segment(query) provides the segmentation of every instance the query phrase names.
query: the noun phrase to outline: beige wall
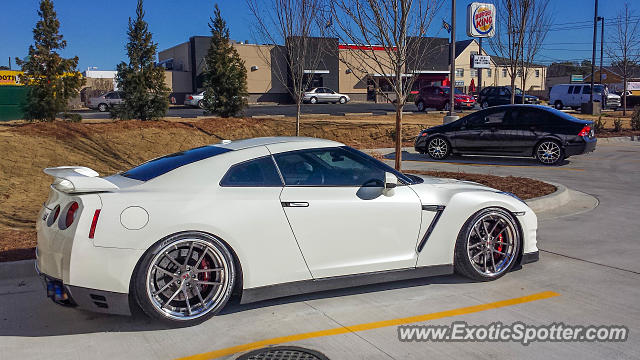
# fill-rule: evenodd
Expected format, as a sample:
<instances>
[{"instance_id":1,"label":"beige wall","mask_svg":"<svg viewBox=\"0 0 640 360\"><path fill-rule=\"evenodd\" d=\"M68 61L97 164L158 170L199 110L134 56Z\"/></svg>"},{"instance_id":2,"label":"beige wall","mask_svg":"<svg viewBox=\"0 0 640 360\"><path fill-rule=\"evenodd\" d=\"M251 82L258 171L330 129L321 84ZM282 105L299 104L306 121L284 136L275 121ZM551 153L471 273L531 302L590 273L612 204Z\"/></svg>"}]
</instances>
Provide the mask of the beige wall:
<instances>
[{"instance_id":1,"label":"beige wall","mask_svg":"<svg viewBox=\"0 0 640 360\"><path fill-rule=\"evenodd\" d=\"M274 93L286 93L288 92L282 80L286 78L286 61L281 57L282 51L274 51L274 45L234 44L234 47L240 56L244 60L247 73L247 80L248 92L251 94ZM256 66L256 70L251 69Z\"/></svg>"},{"instance_id":2,"label":"beige wall","mask_svg":"<svg viewBox=\"0 0 640 360\"><path fill-rule=\"evenodd\" d=\"M463 77L456 76L456 80L464 80L465 87L469 86L472 78L471 73L471 53L474 51L479 53L479 44L474 40L456 59L456 69L464 68L464 73ZM507 76L503 76L502 67L498 66L492 62L491 69L491 74L490 78L487 69L482 69L482 86L510 86L510 77L507 70ZM526 83L527 91L532 90L545 90L546 67L528 68L528 74ZM516 77L516 86L521 88L521 76ZM486 46L483 46L482 54L487 56ZM474 80L475 85L478 86L478 79L475 75ZM535 77L535 70L539 71L539 77Z\"/></svg>"}]
</instances>

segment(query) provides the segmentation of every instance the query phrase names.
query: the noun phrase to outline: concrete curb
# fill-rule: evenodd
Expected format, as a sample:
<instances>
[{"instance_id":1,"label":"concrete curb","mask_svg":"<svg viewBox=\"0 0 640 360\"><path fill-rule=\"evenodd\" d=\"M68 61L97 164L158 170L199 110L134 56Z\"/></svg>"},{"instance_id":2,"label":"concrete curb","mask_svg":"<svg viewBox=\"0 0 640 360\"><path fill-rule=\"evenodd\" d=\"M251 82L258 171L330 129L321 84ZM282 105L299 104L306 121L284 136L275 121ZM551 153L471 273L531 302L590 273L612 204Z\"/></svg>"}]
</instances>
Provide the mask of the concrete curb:
<instances>
[{"instance_id":1,"label":"concrete curb","mask_svg":"<svg viewBox=\"0 0 640 360\"><path fill-rule=\"evenodd\" d=\"M636 142L640 141L640 136L623 136L621 137L600 138L597 139L599 144L600 143L611 143L630 142Z\"/></svg>"},{"instance_id":2,"label":"concrete curb","mask_svg":"<svg viewBox=\"0 0 640 360\"><path fill-rule=\"evenodd\" d=\"M570 194L567 187L561 184L551 182L547 181L537 180L556 186L556 192L544 196L531 199L524 201L534 212L541 212L548 211L567 204L570 200Z\"/></svg>"},{"instance_id":3,"label":"concrete curb","mask_svg":"<svg viewBox=\"0 0 640 360\"><path fill-rule=\"evenodd\" d=\"M27 277L32 277L37 275L35 268L35 260L21 260L23 261L3 262L0 263L0 280L15 279L19 279Z\"/></svg>"}]
</instances>

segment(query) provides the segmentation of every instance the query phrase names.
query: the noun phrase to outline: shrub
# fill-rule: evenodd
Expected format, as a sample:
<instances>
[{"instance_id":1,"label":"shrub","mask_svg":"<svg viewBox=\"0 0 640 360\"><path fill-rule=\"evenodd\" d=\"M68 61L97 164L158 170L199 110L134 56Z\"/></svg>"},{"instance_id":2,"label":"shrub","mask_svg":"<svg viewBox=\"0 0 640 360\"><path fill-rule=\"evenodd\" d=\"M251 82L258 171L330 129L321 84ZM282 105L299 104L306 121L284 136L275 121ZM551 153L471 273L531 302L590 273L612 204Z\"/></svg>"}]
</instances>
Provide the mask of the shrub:
<instances>
[{"instance_id":1,"label":"shrub","mask_svg":"<svg viewBox=\"0 0 640 360\"><path fill-rule=\"evenodd\" d=\"M640 130L640 106L636 106L631 117L631 129L634 130Z\"/></svg>"},{"instance_id":2,"label":"shrub","mask_svg":"<svg viewBox=\"0 0 640 360\"><path fill-rule=\"evenodd\" d=\"M604 122L602 119L602 115L600 115L596 121L594 123L594 129L596 132L600 132L605 129Z\"/></svg>"},{"instance_id":3,"label":"shrub","mask_svg":"<svg viewBox=\"0 0 640 360\"><path fill-rule=\"evenodd\" d=\"M75 122L77 123L82 121L82 117L80 114L76 113L64 113L63 115L63 119L70 122Z\"/></svg>"},{"instance_id":4,"label":"shrub","mask_svg":"<svg viewBox=\"0 0 640 360\"><path fill-rule=\"evenodd\" d=\"M613 123L614 125L614 131L616 132L620 132L622 129L622 122L620 118L616 118Z\"/></svg>"}]
</instances>

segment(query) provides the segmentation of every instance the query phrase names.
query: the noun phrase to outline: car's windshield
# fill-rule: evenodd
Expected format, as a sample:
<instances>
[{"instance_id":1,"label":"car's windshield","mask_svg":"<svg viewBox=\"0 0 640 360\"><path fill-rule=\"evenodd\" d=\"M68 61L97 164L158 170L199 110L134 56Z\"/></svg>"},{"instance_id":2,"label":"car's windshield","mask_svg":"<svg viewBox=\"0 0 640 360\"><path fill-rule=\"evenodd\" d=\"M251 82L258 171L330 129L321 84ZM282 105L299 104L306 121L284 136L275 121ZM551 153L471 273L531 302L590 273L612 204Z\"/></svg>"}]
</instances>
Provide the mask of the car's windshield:
<instances>
[{"instance_id":1,"label":"car's windshield","mask_svg":"<svg viewBox=\"0 0 640 360\"><path fill-rule=\"evenodd\" d=\"M594 93L602 93L604 87L602 86L604 85L594 85Z\"/></svg>"},{"instance_id":2,"label":"car's windshield","mask_svg":"<svg viewBox=\"0 0 640 360\"><path fill-rule=\"evenodd\" d=\"M522 93L523 93L521 89L517 88L516 87L515 94L518 95L522 95Z\"/></svg>"},{"instance_id":3,"label":"car's windshield","mask_svg":"<svg viewBox=\"0 0 640 360\"><path fill-rule=\"evenodd\" d=\"M464 94L460 89L456 88L454 94L464 95L462 94ZM449 92L450 88L443 88L443 90L445 94L449 94Z\"/></svg>"}]
</instances>

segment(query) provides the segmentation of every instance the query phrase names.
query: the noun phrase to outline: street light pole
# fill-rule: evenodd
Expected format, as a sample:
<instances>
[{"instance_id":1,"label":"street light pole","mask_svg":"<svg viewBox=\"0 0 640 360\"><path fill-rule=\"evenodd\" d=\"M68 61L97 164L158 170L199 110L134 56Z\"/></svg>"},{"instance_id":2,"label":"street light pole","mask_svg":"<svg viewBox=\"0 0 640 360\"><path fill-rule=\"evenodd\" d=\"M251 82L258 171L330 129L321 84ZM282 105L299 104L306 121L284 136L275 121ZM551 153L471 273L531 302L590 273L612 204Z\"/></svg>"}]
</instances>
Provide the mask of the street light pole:
<instances>
[{"instance_id":1,"label":"street light pole","mask_svg":"<svg viewBox=\"0 0 640 360\"><path fill-rule=\"evenodd\" d=\"M591 83L590 102L591 109L593 109L593 93L594 83L595 72L596 50L597 31L598 11L598 0L595 0L595 11L594 15L593 36L592 61ZM593 114L593 110L591 111Z\"/></svg>"},{"instance_id":2,"label":"street light pole","mask_svg":"<svg viewBox=\"0 0 640 360\"><path fill-rule=\"evenodd\" d=\"M605 18L603 17L598 17L598 20L601 21L601 34L600 55L600 60L599 79L599 83L600 83L602 87L601 96L601 104L603 108L605 105L606 100L604 92L603 75L603 52L604 30L604 24Z\"/></svg>"},{"instance_id":3,"label":"street light pole","mask_svg":"<svg viewBox=\"0 0 640 360\"><path fill-rule=\"evenodd\" d=\"M452 0L451 9L451 23L450 58L450 86L449 109L448 116L454 116L455 100L455 95L454 97L455 89L455 41L456 19L456 0Z\"/></svg>"}]
</instances>

